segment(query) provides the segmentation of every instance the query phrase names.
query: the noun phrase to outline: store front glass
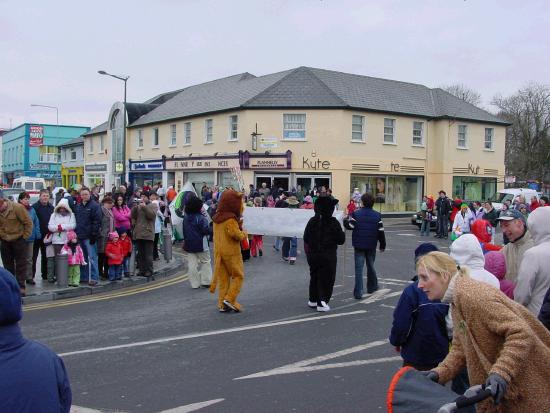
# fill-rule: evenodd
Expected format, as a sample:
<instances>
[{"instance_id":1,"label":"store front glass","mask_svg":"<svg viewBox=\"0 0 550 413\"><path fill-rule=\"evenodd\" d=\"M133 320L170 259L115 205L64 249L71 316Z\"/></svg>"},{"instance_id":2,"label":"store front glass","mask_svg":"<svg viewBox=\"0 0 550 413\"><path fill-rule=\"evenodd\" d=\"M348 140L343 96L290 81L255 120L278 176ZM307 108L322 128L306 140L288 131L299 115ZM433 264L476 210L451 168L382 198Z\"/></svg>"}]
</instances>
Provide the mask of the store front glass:
<instances>
[{"instance_id":1,"label":"store front glass","mask_svg":"<svg viewBox=\"0 0 550 413\"><path fill-rule=\"evenodd\" d=\"M136 173L132 174L131 179L132 184L133 183L134 187L141 187L147 186L152 187L156 184L162 181L162 172L156 173Z\"/></svg>"},{"instance_id":2,"label":"store front glass","mask_svg":"<svg viewBox=\"0 0 550 413\"><path fill-rule=\"evenodd\" d=\"M98 185L104 185L105 175L101 174L102 175L96 174L92 175L88 175L88 186L92 187Z\"/></svg>"},{"instance_id":3,"label":"store front glass","mask_svg":"<svg viewBox=\"0 0 550 413\"><path fill-rule=\"evenodd\" d=\"M484 201L490 199L492 199L496 192L497 184L497 178L468 177L454 176L453 179L453 198L456 197L468 201Z\"/></svg>"},{"instance_id":4,"label":"store front glass","mask_svg":"<svg viewBox=\"0 0 550 413\"><path fill-rule=\"evenodd\" d=\"M238 181L236 180L231 172L218 172L218 186L223 188L227 187L231 187L236 190L238 191L242 190Z\"/></svg>"},{"instance_id":5,"label":"store front glass","mask_svg":"<svg viewBox=\"0 0 550 413\"><path fill-rule=\"evenodd\" d=\"M323 185L327 189L331 188L331 175L296 175L296 189L299 190L299 187L308 193L316 188L320 189Z\"/></svg>"},{"instance_id":6,"label":"store front glass","mask_svg":"<svg viewBox=\"0 0 550 413\"><path fill-rule=\"evenodd\" d=\"M200 194L203 186L205 185L209 187L213 187L215 182L214 181L215 176L213 172L189 172L184 174L184 182L190 181L194 187L197 194Z\"/></svg>"},{"instance_id":7,"label":"store front glass","mask_svg":"<svg viewBox=\"0 0 550 413\"><path fill-rule=\"evenodd\" d=\"M379 175L375 176L352 174L351 176L350 195L357 187L361 193L371 193L375 198L375 202L374 209L383 212L414 212L418 211L422 197L423 181L423 177L419 176L397 176Z\"/></svg>"},{"instance_id":8,"label":"store front glass","mask_svg":"<svg viewBox=\"0 0 550 413\"><path fill-rule=\"evenodd\" d=\"M281 175L277 174L277 175L262 174L255 176L255 182L256 188L261 188L262 183L266 183L268 188L281 188L285 191L289 191L290 187L289 185L290 179L289 175Z\"/></svg>"}]
</instances>

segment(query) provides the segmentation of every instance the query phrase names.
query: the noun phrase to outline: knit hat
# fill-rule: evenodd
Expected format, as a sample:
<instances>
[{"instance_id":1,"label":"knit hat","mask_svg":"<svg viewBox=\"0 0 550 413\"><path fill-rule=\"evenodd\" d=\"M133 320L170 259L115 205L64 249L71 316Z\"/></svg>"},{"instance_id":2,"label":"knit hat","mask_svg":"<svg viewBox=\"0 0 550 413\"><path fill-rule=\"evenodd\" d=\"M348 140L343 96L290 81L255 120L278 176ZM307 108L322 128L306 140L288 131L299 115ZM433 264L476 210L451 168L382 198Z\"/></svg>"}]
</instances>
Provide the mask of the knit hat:
<instances>
[{"instance_id":1,"label":"knit hat","mask_svg":"<svg viewBox=\"0 0 550 413\"><path fill-rule=\"evenodd\" d=\"M114 240L116 237L118 240L119 236L118 232L114 231L109 233L109 238L110 240Z\"/></svg>"},{"instance_id":2,"label":"knit hat","mask_svg":"<svg viewBox=\"0 0 550 413\"><path fill-rule=\"evenodd\" d=\"M313 201L312 197L308 195L306 197L305 195L303 202L306 203L312 203Z\"/></svg>"},{"instance_id":3,"label":"knit hat","mask_svg":"<svg viewBox=\"0 0 550 413\"><path fill-rule=\"evenodd\" d=\"M423 243L418 246L415 250L414 252L415 256L415 262L422 256L434 251L439 251L438 247L432 243L428 242L427 243Z\"/></svg>"},{"instance_id":4,"label":"knit hat","mask_svg":"<svg viewBox=\"0 0 550 413\"><path fill-rule=\"evenodd\" d=\"M485 256L485 263L484 268L491 273L496 276L499 280L503 280L506 273L506 265L505 256L501 252L495 251L489 251Z\"/></svg>"},{"instance_id":5,"label":"knit hat","mask_svg":"<svg viewBox=\"0 0 550 413\"><path fill-rule=\"evenodd\" d=\"M463 208L468 208L468 204L464 203L463 202L460 206L461 210Z\"/></svg>"},{"instance_id":6,"label":"knit hat","mask_svg":"<svg viewBox=\"0 0 550 413\"><path fill-rule=\"evenodd\" d=\"M77 239L77 235L75 231L71 230L67 232L67 241L69 242L75 239Z\"/></svg>"}]
</instances>

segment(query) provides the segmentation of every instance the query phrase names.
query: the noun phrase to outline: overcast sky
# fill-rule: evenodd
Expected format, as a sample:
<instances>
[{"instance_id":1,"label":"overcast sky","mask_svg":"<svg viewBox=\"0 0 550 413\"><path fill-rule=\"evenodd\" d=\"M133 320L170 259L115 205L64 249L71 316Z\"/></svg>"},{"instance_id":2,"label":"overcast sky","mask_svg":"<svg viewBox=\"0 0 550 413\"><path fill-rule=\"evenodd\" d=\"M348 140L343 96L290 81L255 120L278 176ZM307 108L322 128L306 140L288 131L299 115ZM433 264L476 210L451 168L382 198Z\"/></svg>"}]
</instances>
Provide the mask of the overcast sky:
<instances>
[{"instance_id":1,"label":"overcast sky","mask_svg":"<svg viewBox=\"0 0 550 413\"><path fill-rule=\"evenodd\" d=\"M550 84L550 8L547 0L430 0L376 1L358 0L162 0L148 1L0 0L0 127L16 126L24 122L55 123L55 110L29 107L31 103L59 106L59 123L94 126L105 121L112 103L123 98L122 81L96 74L100 68L115 74L128 75L128 101L140 102L160 93L243 72L262 75L300 66L308 66L424 84L431 87L460 82L480 92L486 108L495 94L509 95L530 82Z\"/></svg>"}]
</instances>

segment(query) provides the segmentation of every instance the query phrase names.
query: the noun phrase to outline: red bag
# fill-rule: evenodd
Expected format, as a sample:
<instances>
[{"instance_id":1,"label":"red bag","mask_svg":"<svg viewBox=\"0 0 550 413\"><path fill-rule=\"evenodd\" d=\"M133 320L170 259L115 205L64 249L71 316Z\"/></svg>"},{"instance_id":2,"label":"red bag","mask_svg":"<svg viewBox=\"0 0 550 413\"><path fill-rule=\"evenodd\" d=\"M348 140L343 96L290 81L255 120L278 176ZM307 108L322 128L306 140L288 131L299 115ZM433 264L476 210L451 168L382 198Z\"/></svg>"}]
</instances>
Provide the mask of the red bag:
<instances>
[{"instance_id":1,"label":"red bag","mask_svg":"<svg viewBox=\"0 0 550 413\"><path fill-rule=\"evenodd\" d=\"M241 242L241 249L244 250L249 250L250 248L250 244L248 238L249 237L245 237Z\"/></svg>"}]
</instances>

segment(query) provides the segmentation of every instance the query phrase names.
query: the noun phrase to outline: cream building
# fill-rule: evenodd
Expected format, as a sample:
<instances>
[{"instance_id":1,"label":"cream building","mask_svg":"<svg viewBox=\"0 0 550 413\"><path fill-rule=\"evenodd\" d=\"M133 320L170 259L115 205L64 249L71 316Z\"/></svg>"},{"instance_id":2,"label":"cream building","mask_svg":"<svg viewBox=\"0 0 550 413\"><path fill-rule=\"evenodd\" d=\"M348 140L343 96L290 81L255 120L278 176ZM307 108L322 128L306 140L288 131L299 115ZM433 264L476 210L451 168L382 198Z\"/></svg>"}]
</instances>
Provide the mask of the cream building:
<instances>
[{"instance_id":1,"label":"cream building","mask_svg":"<svg viewBox=\"0 0 550 413\"><path fill-rule=\"evenodd\" d=\"M436 194L440 189L469 200L487 199L503 186L505 130L507 123L481 109L460 100L440 89L431 89L421 85L304 67L259 77L247 73L216 80L158 96L142 104L128 104L127 153L129 180L139 186L159 181L179 188L189 179L199 191L202 185L260 186L262 182L288 190L300 186L306 189L323 186L330 187L342 206L347 203L354 188L376 194L376 208L388 213L416 211L423 194ZM85 134L85 149L86 159L85 184L104 180L107 187L112 186L116 163L109 155L111 146L117 135L116 115L121 103L116 103L110 113L109 121Z\"/></svg>"}]
</instances>

